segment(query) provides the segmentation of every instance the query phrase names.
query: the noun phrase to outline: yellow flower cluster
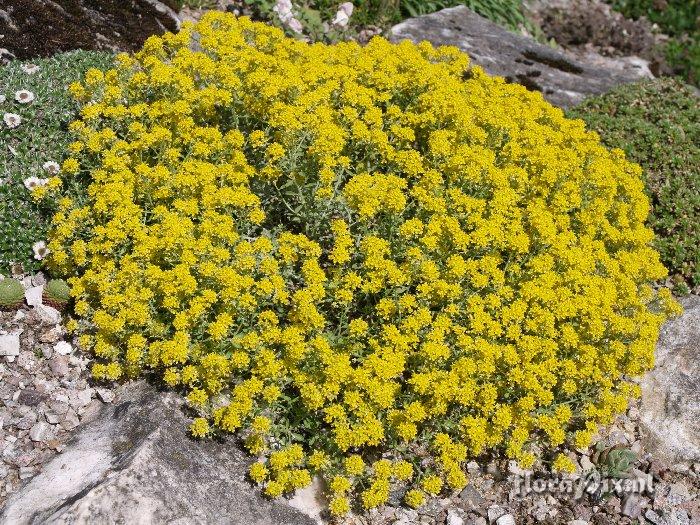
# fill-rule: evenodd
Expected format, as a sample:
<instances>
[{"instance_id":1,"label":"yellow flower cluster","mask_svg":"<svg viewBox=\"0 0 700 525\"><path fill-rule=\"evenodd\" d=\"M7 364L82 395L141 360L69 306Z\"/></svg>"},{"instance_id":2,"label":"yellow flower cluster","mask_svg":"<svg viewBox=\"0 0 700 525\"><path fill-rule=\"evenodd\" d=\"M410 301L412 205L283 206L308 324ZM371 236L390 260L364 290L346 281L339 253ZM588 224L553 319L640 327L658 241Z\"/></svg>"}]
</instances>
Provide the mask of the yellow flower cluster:
<instances>
[{"instance_id":1,"label":"yellow flower cluster","mask_svg":"<svg viewBox=\"0 0 700 525\"><path fill-rule=\"evenodd\" d=\"M82 118L70 126L77 139L61 171L63 189L88 181L87 193L62 197L50 240L52 270L71 277L80 342L98 357L92 372L99 378L133 378L145 371L157 371L168 385L181 389L200 416L190 426L194 436L237 431L258 458L249 474L272 497L305 485L318 473L328 480L332 513L345 514L354 500L369 508L385 503L393 483L407 484L406 503L418 507L431 495L465 486L464 462L493 448L529 466L535 459L533 443L545 450L586 446L600 424L610 421L637 391L629 379L651 368L659 327L677 307L668 294L649 285L666 272L649 244L653 234L643 225L648 211L638 167L600 145L598 137L532 92L487 75L458 50L374 39L368 44L312 45L284 37L278 29L213 11L179 33L150 38L135 56L120 55L116 69L91 72L70 90L83 103ZM561 454L553 466L567 471L571 465Z\"/></svg>"}]
</instances>

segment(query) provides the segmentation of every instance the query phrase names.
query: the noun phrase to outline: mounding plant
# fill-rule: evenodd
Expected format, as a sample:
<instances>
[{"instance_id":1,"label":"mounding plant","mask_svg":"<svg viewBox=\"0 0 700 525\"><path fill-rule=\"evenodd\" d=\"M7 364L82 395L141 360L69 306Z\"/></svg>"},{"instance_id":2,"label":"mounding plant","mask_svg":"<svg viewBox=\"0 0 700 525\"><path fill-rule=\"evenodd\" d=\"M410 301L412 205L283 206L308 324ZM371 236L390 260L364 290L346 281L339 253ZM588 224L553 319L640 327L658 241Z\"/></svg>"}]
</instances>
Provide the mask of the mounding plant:
<instances>
[{"instance_id":1,"label":"mounding plant","mask_svg":"<svg viewBox=\"0 0 700 525\"><path fill-rule=\"evenodd\" d=\"M4 278L0 283L0 309L5 310L12 310L18 308L23 304L25 295L23 286L21 282L15 279L9 278Z\"/></svg>"},{"instance_id":2,"label":"mounding plant","mask_svg":"<svg viewBox=\"0 0 700 525\"><path fill-rule=\"evenodd\" d=\"M86 193L61 196L49 240L49 268L70 282L78 318L68 324L95 356L94 377L117 380L156 372L169 386L180 389L198 415L189 427L196 437L234 431L258 460L249 475L272 498L308 484L316 473L326 478L332 514L346 514L353 503L369 509L386 502L393 485L405 485L405 503L418 507L430 496L466 485L465 461L495 450L528 466L552 456L554 469L573 470L564 448L587 446L600 424L610 422L639 390L631 379L651 368L660 325L679 309L667 289L656 290L652 283L666 274L644 222L650 208L639 169L618 150L607 150L594 133L526 89L489 76L455 48L374 39L366 46L309 44L285 37L281 30L213 11L178 33L150 38L135 56L119 55L115 69L90 72L70 89L82 104L81 119L70 125L76 139L61 170L62 192L75 178L88 184Z\"/></svg>"},{"instance_id":3,"label":"mounding plant","mask_svg":"<svg viewBox=\"0 0 700 525\"><path fill-rule=\"evenodd\" d=\"M71 298L69 285L63 279L50 279L43 289L42 298L42 303L60 310L63 310L68 304Z\"/></svg>"}]
</instances>

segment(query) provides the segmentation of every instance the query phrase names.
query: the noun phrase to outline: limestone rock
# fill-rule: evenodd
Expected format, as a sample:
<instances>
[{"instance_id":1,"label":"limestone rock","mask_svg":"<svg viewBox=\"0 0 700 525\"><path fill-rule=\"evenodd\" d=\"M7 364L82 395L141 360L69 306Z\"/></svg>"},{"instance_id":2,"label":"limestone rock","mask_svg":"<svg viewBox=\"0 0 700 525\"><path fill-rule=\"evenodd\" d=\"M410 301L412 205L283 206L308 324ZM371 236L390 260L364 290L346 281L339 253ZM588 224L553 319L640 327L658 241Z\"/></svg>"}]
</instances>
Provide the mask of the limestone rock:
<instances>
[{"instance_id":1,"label":"limestone rock","mask_svg":"<svg viewBox=\"0 0 700 525\"><path fill-rule=\"evenodd\" d=\"M640 426L645 449L659 459L669 464L700 461L700 296L690 296L682 301L685 311L680 318L667 322L662 329L660 338L656 348L656 368L645 376L641 384L642 390Z\"/></svg>"},{"instance_id":2,"label":"limestone rock","mask_svg":"<svg viewBox=\"0 0 700 525\"><path fill-rule=\"evenodd\" d=\"M26 301L29 306L38 306L42 304L43 284L38 286L30 287L25 290L25 297Z\"/></svg>"},{"instance_id":3,"label":"limestone rock","mask_svg":"<svg viewBox=\"0 0 700 525\"><path fill-rule=\"evenodd\" d=\"M50 306L44 305L40 305L35 307L35 311L40 321L46 325L55 325L61 322L61 315L59 311L54 308Z\"/></svg>"},{"instance_id":4,"label":"limestone rock","mask_svg":"<svg viewBox=\"0 0 700 525\"><path fill-rule=\"evenodd\" d=\"M569 107L582 101L585 97L604 93L621 84L635 81L651 75L645 65L635 61L621 61L613 66L609 61L590 64L579 60L572 56L538 43L532 38L509 31L478 15L466 7L459 6L423 16L405 20L391 29L391 40L396 41L407 39L417 42L426 40L435 45L455 45L469 54L474 64L480 65L491 74L505 77L508 81L518 83L533 91L540 91L547 100L560 107Z\"/></svg>"},{"instance_id":5,"label":"limestone rock","mask_svg":"<svg viewBox=\"0 0 700 525\"><path fill-rule=\"evenodd\" d=\"M0 356L17 357L20 353L20 343L19 334L15 333L11 334L0 335Z\"/></svg>"},{"instance_id":6,"label":"limestone rock","mask_svg":"<svg viewBox=\"0 0 700 525\"><path fill-rule=\"evenodd\" d=\"M182 402L176 394L163 394L141 381L122 388L115 403L105 407L95 420L80 427L63 452L45 465L40 473L9 498L0 519L0 523L24 524L31 523L73 524L80 523L159 523L281 525L312 525L314 520L292 508L282 500L269 501L244 477L251 459L235 445L234 439L194 441L186 432L187 420L182 411Z\"/></svg>"}]
</instances>

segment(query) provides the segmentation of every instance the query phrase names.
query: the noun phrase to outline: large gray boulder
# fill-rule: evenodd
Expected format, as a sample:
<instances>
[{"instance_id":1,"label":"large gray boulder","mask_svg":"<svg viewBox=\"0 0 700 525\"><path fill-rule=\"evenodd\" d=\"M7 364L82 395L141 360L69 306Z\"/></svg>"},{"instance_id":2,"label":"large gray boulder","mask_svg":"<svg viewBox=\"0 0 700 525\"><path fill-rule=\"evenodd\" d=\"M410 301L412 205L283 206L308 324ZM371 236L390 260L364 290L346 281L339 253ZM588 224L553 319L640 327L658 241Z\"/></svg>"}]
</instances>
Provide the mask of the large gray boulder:
<instances>
[{"instance_id":1,"label":"large gray boulder","mask_svg":"<svg viewBox=\"0 0 700 525\"><path fill-rule=\"evenodd\" d=\"M582 101L585 97L604 93L621 84L652 76L644 61L631 59L625 60L613 60L598 56L595 62L583 62L565 53L540 44L531 38L509 31L478 15L466 7L459 6L423 16L405 20L391 29L391 40L396 41L407 39L417 42L426 40L435 45L449 45L458 47L467 53L475 64L482 66L488 73L505 77L508 81L518 83L533 91L540 91L547 100L560 107L569 107Z\"/></svg>"},{"instance_id":2,"label":"large gray boulder","mask_svg":"<svg viewBox=\"0 0 700 525\"><path fill-rule=\"evenodd\" d=\"M655 457L670 464L684 462L700 462L700 296L690 296L682 301L685 311L681 317L664 324L656 350L656 368L642 380L642 395L640 411L640 423L645 449Z\"/></svg>"},{"instance_id":3,"label":"large gray boulder","mask_svg":"<svg viewBox=\"0 0 700 525\"><path fill-rule=\"evenodd\" d=\"M43 467L43 471L9 499L0 517L0 523L13 525L46 523L57 524L188 524L311 525L316 522L283 501L270 501L262 497L259 490L244 479L251 460L231 440L217 441L211 440L195 441L188 436L181 401L176 394L161 393L142 381L122 388L117 402L103 409L96 419L79 429L64 451Z\"/></svg>"}]
</instances>

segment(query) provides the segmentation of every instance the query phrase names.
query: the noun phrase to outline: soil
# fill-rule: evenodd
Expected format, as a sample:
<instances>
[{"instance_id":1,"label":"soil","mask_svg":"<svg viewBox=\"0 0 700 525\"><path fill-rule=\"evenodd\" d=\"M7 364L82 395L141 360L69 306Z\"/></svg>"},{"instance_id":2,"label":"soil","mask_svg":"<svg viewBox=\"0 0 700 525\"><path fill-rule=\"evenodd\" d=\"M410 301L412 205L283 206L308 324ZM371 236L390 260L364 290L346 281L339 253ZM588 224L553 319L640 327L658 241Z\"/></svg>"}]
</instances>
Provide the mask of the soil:
<instances>
[{"instance_id":1,"label":"soil","mask_svg":"<svg viewBox=\"0 0 700 525\"><path fill-rule=\"evenodd\" d=\"M176 19L164 6L159 10L154 3L147 0L0 0L0 46L19 59L29 59L37 57L47 57L57 53L75 49L122 51L132 51L138 49L148 36L178 29Z\"/></svg>"},{"instance_id":2,"label":"soil","mask_svg":"<svg viewBox=\"0 0 700 525\"><path fill-rule=\"evenodd\" d=\"M537 0L530 5L531 17L547 39L552 39L559 45L570 51L586 54L593 52L609 57L636 56L648 61L650 70L657 76L672 73L659 47L665 36L660 34L647 19L629 20L601 0Z\"/></svg>"}]
</instances>

